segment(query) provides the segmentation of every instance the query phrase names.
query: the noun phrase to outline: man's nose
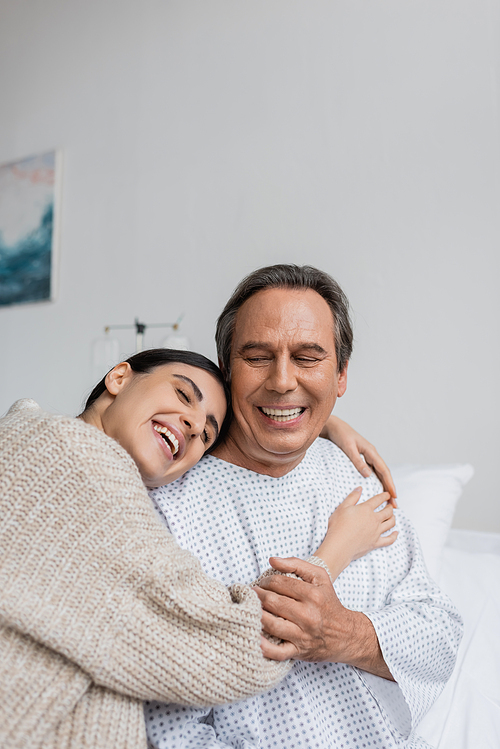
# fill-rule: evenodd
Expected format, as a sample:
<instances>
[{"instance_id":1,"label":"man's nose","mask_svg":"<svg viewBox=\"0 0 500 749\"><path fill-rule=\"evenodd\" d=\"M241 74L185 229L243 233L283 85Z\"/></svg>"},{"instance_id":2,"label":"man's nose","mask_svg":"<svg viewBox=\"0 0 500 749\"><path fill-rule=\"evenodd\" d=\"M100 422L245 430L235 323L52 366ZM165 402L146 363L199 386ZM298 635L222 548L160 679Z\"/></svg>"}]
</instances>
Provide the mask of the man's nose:
<instances>
[{"instance_id":1,"label":"man's nose","mask_svg":"<svg viewBox=\"0 0 500 749\"><path fill-rule=\"evenodd\" d=\"M297 386L297 380L295 366L288 358L284 358L279 357L272 363L266 383L266 388L280 393L284 393L295 390Z\"/></svg>"}]
</instances>

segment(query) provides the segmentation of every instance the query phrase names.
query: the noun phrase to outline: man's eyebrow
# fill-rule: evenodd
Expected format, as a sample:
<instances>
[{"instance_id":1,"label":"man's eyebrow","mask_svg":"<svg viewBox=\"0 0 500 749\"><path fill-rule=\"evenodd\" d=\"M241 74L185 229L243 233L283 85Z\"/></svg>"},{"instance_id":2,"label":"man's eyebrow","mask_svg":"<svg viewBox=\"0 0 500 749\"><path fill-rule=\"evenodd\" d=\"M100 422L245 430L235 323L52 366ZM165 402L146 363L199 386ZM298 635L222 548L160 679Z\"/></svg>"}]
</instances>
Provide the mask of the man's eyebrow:
<instances>
[{"instance_id":1,"label":"man's eyebrow","mask_svg":"<svg viewBox=\"0 0 500 749\"><path fill-rule=\"evenodd\" d=\"M266 349L271 347L270 344L265 343L265 342L254 341L250 341L240 347L239 351L242 352L253 349L257 348L261 348Z\"/></svg>"},{"instance_id":2,"label":"man's eyebrow","mask_svg":"<svg viewBox=\"0 0 500 749\"><path fill-rule=\"evenodd\" d=\"M239 348L239 353L244 353L251 350L260 349L266 350L274 348L271 344L264 342L254 341L250 341ZM300 342L292 346L294 350L306 349L315 351L320 354L327 354L327 351L321 346L318 343L305 341L307 342Z\"/></svg>"},{"instance_id":3,"label":"man's eyebrow","mask_svg":"<svg viewBox=\"0 0 500 749\"><path fill-rule=\"evenodd\" d=\"M193 381L188 377L183 375L177 374L173 374L173 376L189 384L192 388L197 401L200 402L204 400L203 394L199 388L194 381Z\"/></svg>"},{"instance_id":4,"label":"man's eyebrow","mask_svg":"<svg viewBox=\"0 0 500 749\"><path fill-rule=\"evenodd\" d=\"M304 342L306 343L302 343L296 348L299 349L307 349L315 351L320 354L327 354L328 352L320 345L316 343L312 342Z\"/></svg>"}]
</instances>

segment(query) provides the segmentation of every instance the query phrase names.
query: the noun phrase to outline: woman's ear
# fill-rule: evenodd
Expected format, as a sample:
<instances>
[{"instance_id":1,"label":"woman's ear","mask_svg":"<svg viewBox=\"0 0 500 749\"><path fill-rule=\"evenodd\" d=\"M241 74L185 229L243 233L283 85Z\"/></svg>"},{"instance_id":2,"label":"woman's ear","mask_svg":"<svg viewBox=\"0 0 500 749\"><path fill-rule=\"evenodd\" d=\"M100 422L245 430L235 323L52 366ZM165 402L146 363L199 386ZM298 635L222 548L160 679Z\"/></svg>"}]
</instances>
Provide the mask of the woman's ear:
<instances>
[{"instance_id":1,"label":"woman's ear","mask_svg":"<svg viewBox=\"0 0 500 749\"><path fill-rule=\"evenodd\" d=\"M111 395L116 396L131 379L133 375L133 370L128 362L122 362L117 365L106 375L105 380L106 389Z\"/></svg>"}]
</instances>

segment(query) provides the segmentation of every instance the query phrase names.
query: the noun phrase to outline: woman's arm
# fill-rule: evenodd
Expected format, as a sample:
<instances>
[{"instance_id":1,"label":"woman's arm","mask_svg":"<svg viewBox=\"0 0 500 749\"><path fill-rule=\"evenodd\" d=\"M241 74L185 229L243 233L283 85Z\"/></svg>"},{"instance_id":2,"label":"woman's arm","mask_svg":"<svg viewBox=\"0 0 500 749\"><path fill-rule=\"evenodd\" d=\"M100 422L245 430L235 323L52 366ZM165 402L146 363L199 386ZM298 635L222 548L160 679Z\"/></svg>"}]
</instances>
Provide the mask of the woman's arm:
<instances>
[{"instance_id":1,"label":"woman's arm","mask_svg":"<svg viewBox=\"0 0 500 749\"><path fill-rule=\"evenodd\" d=\"M324 426L320 436L333 442L346 454L362 476L366 477L370 475L372 468L380 480L384 488L390 495L392 504L397 507L395 500L397 496L396 489L389 469L373 445L358 433L348 424L335 416L331 415Z\"/></svg>"},{"instance_id":2,"label":"woman's arm","mask_svg":"<svg viewBox=\"0 0 500 749\"><path fill-rule=\"evenodd\" d=\"M393 507L390 503L390 494L386 492L375 496L365 502L358 504L362 491L361 486L349 494L345 500L337 507L330 517L328 528L325 538L314 556L322 560L328 567L333 580L355 559L358 559L372 550L390 545L396 540L398 533L394 531L386 536L382 535L395 526ZM388 503L381 509L376 511L383 503Z\"/></svg>"}]
</instances>

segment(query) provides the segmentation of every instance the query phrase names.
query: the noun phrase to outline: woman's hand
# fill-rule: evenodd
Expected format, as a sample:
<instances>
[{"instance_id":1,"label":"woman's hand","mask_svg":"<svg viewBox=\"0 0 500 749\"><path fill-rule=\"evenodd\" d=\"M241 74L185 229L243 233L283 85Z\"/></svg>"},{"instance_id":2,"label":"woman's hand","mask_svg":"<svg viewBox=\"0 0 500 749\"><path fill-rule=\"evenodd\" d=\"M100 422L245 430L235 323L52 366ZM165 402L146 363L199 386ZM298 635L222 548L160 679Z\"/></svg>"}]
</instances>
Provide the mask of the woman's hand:
<instances>
[{"instance_id":1,"label":"woman's hand","mask_svg":"<svg viewBox=\"0 0 500 749\"><path fill-rule=\"evenodd\" d=\"M395 526L395 520L393 506L389 503L390 497L388 492L377 495L363 503L357 504L361 496L362 490L360 486L349 494L345 500L337 507L330 517L327 532L324 540L314 556L318 557L326 563L333 579L354 560L363 556L372 550L390 545L396 540L398 532L394 531L386 536L381 535ZM386 506L376 511L382 504L387 502Z\"/></svg>"},{"instance_id":2,"label":"woman's hand","mask_svg":"<svg viewBox=\"0 0 500 749\"><path fill-rule=\"evenodd\" d=\"M389 492L392 504L397 507L395 500L397 496L396 489L389 469L378 453L375 447L345 422L332 414L327 421L320 435L321 437L326 438L335 443L349 458L361 475L368 477L371 473L370 465L381 482L385 491Z\"/></svg>"}]
</instances>

